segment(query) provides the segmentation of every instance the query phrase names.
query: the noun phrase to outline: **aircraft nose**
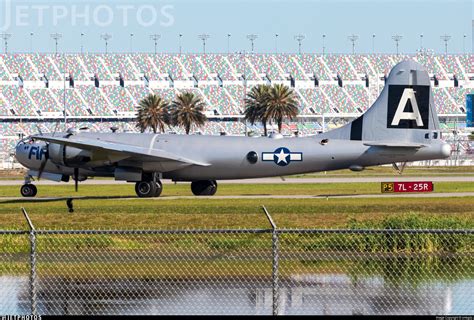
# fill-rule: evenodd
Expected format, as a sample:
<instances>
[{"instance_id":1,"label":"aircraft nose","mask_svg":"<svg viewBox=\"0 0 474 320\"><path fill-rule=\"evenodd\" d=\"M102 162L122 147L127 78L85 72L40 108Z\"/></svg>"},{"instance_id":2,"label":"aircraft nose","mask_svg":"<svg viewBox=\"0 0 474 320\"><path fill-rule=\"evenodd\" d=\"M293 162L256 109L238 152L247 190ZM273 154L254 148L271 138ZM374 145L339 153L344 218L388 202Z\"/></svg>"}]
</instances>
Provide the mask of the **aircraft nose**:
<instances>
[{"instance_id":1,"label":"aircraft nose","mask_svg":"<svg viewBox=\"0 0 474 320\"><path fill-rule=\"evenodd\" d=\"M21 143L18 143L15 149L15 157L19 163L23 164L26 162L28 150L28 145L24 143L20 142Z\"/></svg>"}]
</instances>

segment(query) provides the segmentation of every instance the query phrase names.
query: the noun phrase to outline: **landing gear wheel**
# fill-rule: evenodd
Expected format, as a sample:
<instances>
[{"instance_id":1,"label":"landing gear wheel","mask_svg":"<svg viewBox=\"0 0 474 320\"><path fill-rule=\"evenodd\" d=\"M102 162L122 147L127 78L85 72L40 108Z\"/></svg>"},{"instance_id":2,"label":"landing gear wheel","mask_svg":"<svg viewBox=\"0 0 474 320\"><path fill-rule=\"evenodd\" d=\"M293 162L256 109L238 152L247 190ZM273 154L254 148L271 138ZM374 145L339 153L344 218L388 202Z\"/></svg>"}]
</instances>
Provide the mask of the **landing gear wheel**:
<instances>
[{"instance_id":1,"label":"landing gear wheel","mask_svg":"<svg viewBox=\"0 0 474 320\"><path fill-rule=\"evenodd\" d=\"M25 184L21 187L20 191L22 196L25 197L35 197L37 193L37 189L35 185L31 184Z\"/></svg>"},{"instance_id":2,"label":"landing gear wheel","mask_svg":"<svg viewBox=\"0 0 474 320\"><path fill-rule=\"evenodd\" d=\"M155 196L157 187L154 182L150 181L141 181L136 183L135 188L135 189L137 196L142 198L149 197L153 197Z\"/></svg>"},{"instance_id":3,"label":"landing gear wheel","mask_svg":"<svg viewBox=\"0 0 474 320\"><path fill-rule=\"evenodd\" d=\"M201 180L197 181L193 181L191 184L191 189L194 195L199 196L210 196L215 195L215 194L217 190L217 182L214 180Z\"/></svg>"},{"instance_id":4,"label":"landing gear wheel","mask_svg":"<svg viewBox=\"0 0 474 320\"><path fill-rule=\"evenodd\" d=\"M159 181L156 181L155 186L155 192L154 197L159 197L161 194L163 189L161 181L157 180Z\"/></svg>"}]
</instances>

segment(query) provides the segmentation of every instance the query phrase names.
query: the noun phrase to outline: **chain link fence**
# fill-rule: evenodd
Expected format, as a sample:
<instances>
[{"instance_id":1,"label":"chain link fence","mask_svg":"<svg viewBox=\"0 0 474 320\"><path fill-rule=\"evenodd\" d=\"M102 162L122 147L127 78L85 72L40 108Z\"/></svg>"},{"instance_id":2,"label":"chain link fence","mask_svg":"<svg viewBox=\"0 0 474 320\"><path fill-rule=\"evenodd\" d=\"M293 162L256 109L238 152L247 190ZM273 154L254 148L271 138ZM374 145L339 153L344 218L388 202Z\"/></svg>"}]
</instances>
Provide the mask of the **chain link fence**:
<instances>
[{"instance_id":1,"label":"chain link fence","mask_svg":"<svg viewBox=\"0 0 474 320\"><path fill-rule=\"evenodd\" d=\"M31 231L0 231L0 314L77 314L92 315L115 314L415 314L474 314L474 230L310 230L278 229L269 218L272 226L268 229L234 230L61 231L37 230L30 224Z\"/></svg>"}]
</instances>

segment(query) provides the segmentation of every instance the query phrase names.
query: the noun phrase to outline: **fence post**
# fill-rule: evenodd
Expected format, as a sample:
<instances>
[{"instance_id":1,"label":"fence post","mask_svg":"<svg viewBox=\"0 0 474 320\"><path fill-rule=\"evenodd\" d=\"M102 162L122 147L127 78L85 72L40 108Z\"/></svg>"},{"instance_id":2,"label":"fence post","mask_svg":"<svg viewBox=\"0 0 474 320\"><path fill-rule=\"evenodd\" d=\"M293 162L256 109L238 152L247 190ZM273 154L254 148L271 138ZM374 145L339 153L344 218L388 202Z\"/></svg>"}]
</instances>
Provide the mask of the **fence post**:
<instances>
[{"instance_id":1,"label":"fence post","mask_svg":"<svg viewBox=\"0 0 474 320\"><path fill-rule=\"evenodd\" d=\"M22 212L26 219L30 230L29 236L30 242L30 293L31 315L37 315L37 307L36 276L36 234L35 229L25 209L21 208Z\"/></svg>"},{"instance_id":2,"label":"fence post","mask_svg":"<svg viewBox=\"0 0 474 320\"><path fill-rule=\"evenodd\" d=\"M279 294L279 240L277 231L277 227L265 206L261 206L264 212L272 227L272 315L276 317L279 313L279 307L280 303Z\"/></svg>"}]
</instances>

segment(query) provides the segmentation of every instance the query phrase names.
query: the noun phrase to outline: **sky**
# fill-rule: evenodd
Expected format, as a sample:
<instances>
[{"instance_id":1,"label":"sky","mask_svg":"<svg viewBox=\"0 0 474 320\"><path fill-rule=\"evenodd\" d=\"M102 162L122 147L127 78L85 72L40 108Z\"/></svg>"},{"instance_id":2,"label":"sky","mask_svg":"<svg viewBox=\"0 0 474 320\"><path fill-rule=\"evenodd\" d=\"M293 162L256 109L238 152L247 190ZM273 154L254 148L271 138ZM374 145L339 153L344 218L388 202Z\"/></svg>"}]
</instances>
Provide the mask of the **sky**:
<instances>
[{"instance_id":1,"label":"sky","mask_svg":"<svg viewBox=\"0 0 474 320\"><path fill-rule=\"evenodd\" d=\"M352 53L352 44L347 37L356 34L355 53L393 53L396 49L392 36L397 34L402 36L399 47L400 53L414 53L422 47L431 49L438 53L445 52L444 42L439 37L449 34L448 53L472 52L473 44L474 11L473 0L397 0L219 0L168 0L164 1L134 0L101 1L85 0L57 1L53 0L0 0L0 32L10 34L8 52L53 52L56 46L50 34L59 32L62 36L58 43L58 51L63 52L80 52L82 46L85 52L105 52L105 43L101 36L106 33L112 36L108 44L108 52L154 52L154 43L150 38L150 34L159 34L158 52L179 52L180 38L182 52L203 52L203 45L198 35L207 33L206 52L229 52L252 51L247 35L256 34L254 51L258 53L275 52L298 52L298 45L294 35L305 35L302 45L302 52L320 53L323 47L323 34L325 53ZM1 51L5 50L2 40Z\"/></svg>"}]
</instances>

